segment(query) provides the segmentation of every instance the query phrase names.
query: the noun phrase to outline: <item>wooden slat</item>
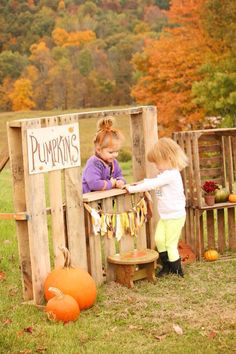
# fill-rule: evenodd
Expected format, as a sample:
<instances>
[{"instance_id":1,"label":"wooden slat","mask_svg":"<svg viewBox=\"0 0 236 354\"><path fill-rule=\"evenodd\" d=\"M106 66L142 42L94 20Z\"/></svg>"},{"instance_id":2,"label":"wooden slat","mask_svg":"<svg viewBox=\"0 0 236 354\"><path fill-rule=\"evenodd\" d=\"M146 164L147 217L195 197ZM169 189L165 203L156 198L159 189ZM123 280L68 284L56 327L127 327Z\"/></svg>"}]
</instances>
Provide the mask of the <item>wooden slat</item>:
<instances>
[{"instance_id":1,"label":"wooden slat","mask_svg":"<svg viewBox=\"0 0 236 354\"><path fill-rule=\"evenodd\" d=\"M198 209L197 208L194 212L194 219L196 234L195 247L195 251L197 258L197 259L201 260L202 258L204 247L203 228L203 221L202 212Z\"/></svg>"},{"instance_id":2,"label":"wooden slat","mask_svg":"<svg viewBox=\"0 0 236 354\"><path fill-rule=\"evenodd\" d=\"M188 233L188 235L186 235L186 242L191 246L194 251L195 252L196 252L195 245L195 227L194 216L194 212L192 208L187 208L186 220L186 224L188 228L186 230Z\"/></svg>"},{"instance_id":3,"label":"wooden slat","mask_svg":"<svg viewBox=\"0 0 236 354\"><path fill-rule=\"evenodd\" d=\"M227 185L227 181L226 166L226 151L225 140L223 136L221 139L222 145L221 143L222 148L221 155L222 153L223 161L223 168L224 174L223 172L224 182L225 187Z\"/></svg>"},{"instance_id":4,"label":"wooden slat","mask_svg":"<svg viewBox=\"0 0 236 354\"><path fill-rule=\"evenodd\" d=\"M229 248L232 250L236 250L236 237L235 220L235 208L229 208L228 211L228 230Z\"/></svg>"},{"instance_id":5,"label":"wooden slat","mask_svg":"<svg viewBox=\"0 0 236 354\"><path fill-rule=\"evenodd\" d=\"M119 243L120 251L121 255L122 254L128 251L132 251L134 248L134 237L127 233L124 233L124 234ZM120 212L126 211L130 209L131 209L131 196L129 195L125 195L127 196L123 196L117 197L117 211Z\"/></svg>"},{"instance_id":6,"label":"wooden slat","mask_svg":"<svg viewBox=\"0 0 236 354\"><path fill-rule=\"evenodd\" d=\"M54 255L54 267L59 267L64 265L64 257L62 251L59 249L62 247L68 247L66 240L65 232L64 217L63 207L62 190L62 183L61 179L62 177L61 170L55 170L57 171L52 171L48 173L49 198L50 202L51 209L52 231L52 235ZM58 125L58 118L48 120L47 118L45 121L46 126L53 126Z\"/></svg>"},{"instance_id":7,"label":"wooden slat","mask_svg":"<svg viewBox=\"0 0 236 354\"><path fill-rule=\"evenodd\" d=\"M225 228L224 213L224 209L218 209L217 212L217 216L218 234L218 248L219 252L223 253L225 251L226 247L226 237Z\"/></svg>"},{"instance_id":8,"label":"wooden slat","mask_svg":"<svg viewBox=\"0 0 236 354\"><path fill-rule=\"evenodd\" d=\"M222 157L220 154L219 156L205 157L201 157L200 160L200 167L212 167L212 165L215 167L222 166Z\"/></svg>"},{"instance_id":9,"label":"wooden slat","mask_svg":"<svg viewBox=\"0 0 236 354\"><path fill-rule=\"evenodd\" d=\"M0 213L0 220L14 220L19 221L28 220L29 217L27 213L23 212L19 212L17 213Z\"/></svg>"},{"instance_id":10,"label":"wooden slat","mask_svg":"<svg viewBox=\"0 0 236 354\"><path fill-rule=\"evenodd\" d=\"M218 143L217 145L199 146L199 151L200 155L203 155L203 153L207 153L211 152L210 153L214 152L214 153L218 152L218 154L221 150L220 146Z\"/></svg>"},{"instance_id":11,"label":"wooden slat","mask_svg":"<svg viewBox=\"0 0 236 354\"><path fill-rule=\"evenodd\" d=\"M28 159L27 144L26 129L40 128L40 120L35 120L33 121L25 121L22 125L22 137L23 157L25 181L25 186L28 186L25 190L26 200L26 209L28 212L30 217L28 221L28 227L30 251L32 275L33 290L34 300L36 304L40 304L44 298L43 285L46 277L50 270L50 260L48 238L47 219L45 195L44 174L28 175Z\"/></svg>"},{"instance_id":12,"label":"wooden slat","mask_svg":"<svg viewBox=\"0 0 236 354\"><path fill-rule=\"evenodd\" d=\"M0 153L0 172L1 172L9 160L9 155L8 148L3 149Z\"/></svg>"},{"instance_id":13,"label":"wooden slat","mask_svg":"<svg viewBox=\"0 0 236 354\"><path fill-rule=\"evenodd\" d=\"M157 172L155 166L147 161L147 153L152 146L156 143L158 137L157 132L157 118L156 109L153 107L146 107L140 114L135 116L135 117L131 114L130 122L131 124L130 132L131 131L132 150L133 172L133 176L135 180L141 180L145 177L151 177L155 176Z\"/></svg>"},{"instance_id":14,"label":"wooden slat","mask_svg":"<svg viewBox=\"0 0 236 354\"><path fill-rule=\"evenodd\" d=\"M91 274L97 285L101 285L103 282L103 276L101 248L101 244L100 235L95 235L92 231L89 235L89 246L90 260ZM97 202L93 202L89 205L93 208L97 209Z\"/></svg>"},{"instance_id":15,"label":"wooden slat","mask_svg":"<svg viewBox=\"0 0 236 354\"><path fill-rule=\"evenodd\" d=\"M207 234L208 248L211 249L215 249L216 245L215 241L214 224L214 215L213 210L208 210L207 213Z\"/></svg>"},{"instance_id":16,"label":"wooden slat","mask_svg":"<svg viewBox=\"0 0 236 354\"><path fill-rule=\"evenodd\" d=\"M100 237L104 237L104 258L105 264L106 278L107 282L114 281L115 279L115 273L114 266L110 263L107 261L107 257L116 254L115 238L113 237L109 238L105 235ZM109 213L112 213L113 209L113 203L112 198L106 198L102 200L102 210Z\"/></svg>"},{"instance_id":17,"label":"wooden slat","mask_svg":"<svg viewBox=\"0 0 236 354\"><path fill-rule=\"evenodd\" d=\"M225 140L225 150L226 168L226 175L228 179L229 186L229 190L232 191L234 186L233 185L234 180L233 173L233 163L232 154L231 139L230 137L226 137Z\"/></svg>"},{"instance_id":18,"label":"wooden slat","mask_svg":"<svg viewBox=\"0 0 236 354\"><path fill-rule=\"evenodd\" d=\"M106 198L110 198L114 196L122 195L127 193L128 192L124 189L117 189L117 188L115 189L108 190L102 191L97 191L86 193L83 194L83 202L84 202L88 203L93 201L102 200Z\"/></svg>"},{"instance_id":19,"label":"wooden slat","mask_svg":"<svg viewBox=\"0 0 236 354\"><path fill-rule=\"evenodd\" d=\"M26 210L25 184L24 175L24 170L22 152L21 128L10 128L8 124L8 130L7 128L8 135L9 151L11 171L12 175L13 186L13 198L14 208L17 213ZM27 221L16 221L16 230L18 243L19 255L19 260L21 271L23 294L24 301L33 300L33 293L32 276L30 254L29 241L28 228Z\"/></svg>"},{"instance_id":20,"label":"wooden slat","mask_svg":"<svg viewBox=\"0 0 236 354\"><path fill-rule=\"evenodd\" d=\"M64 169L65 196L66 209L67 231L68 246L70 251L72 264L76 267L80 267L87 270L87 262L86 239L85 235L84 214L84 210L82 196L82 179L81 175L82 173L80 167L76 167L72 168ZM70 124L75 122L75 118L72 116L61 117L60 122L62 124Z\"/></svg>"},{"instance_id":21,"label":"wooden slat","mask_svg":"<svg viewBox=\"0 0 236 354\"><path fill-rule=\"evenodd\" d=\"M222 168L211 168L213 167L206 169L201 169L201 176L202 178L206 178L206 177L210 179L214 178L214 177L216 178L222 175Z\"/></svg>"},{"instance_id":22,"label":"wooden slat","mask_svg":"<svg viewBox=\"0 0 236 354\"><path fill-rule=\"evenodd\" d=\"M198 142L198 135L196 134L191 133L192 140L193 144L193 158L194 174L195 176L197 197L198 206L202 206L202 196L201 183L201 179L199 165L199 161Z\"/></svg>"},{"instance_id":23,"label":"wooden slat","mask_svg":"<svg viewBox=\"0 0 236 354\"><path fill-rule=\"evenodd\" d=\"M146 231L147 243L147 247L151 249L155 249L156 248L155 235L156 228L159 218L158 212L157 209L157 202L155 190L149 191L150 194L152 199L153 216L151 218L146 224Z\"/></svg>"},{"instance_id":24,"label":"wooden slat","mask_svg":"<svg viewBox=\"0 0 236 354\"><path fill-rule=\"evenodd\" d=\"M77 121L81 119L95 118L104 117L104 115L112 115L117 116L126 114L128 115L132 114L134 116L139 114L143 112L143 110L150 108L151 109L155 109L155 107L153 106L136 106L138 107L123 108L119 109L92 111L73 113L48 117L42 117L34 118L22 119L14 121L9 122L9 126L12 127L21 127L21 124L25 122L26 121L32 121L40 119L42 120L46 118L49 120L51 119L54 120L54 118L58 117L61 119L68 119L68 117L72 117L73 119Z\"/></svg>"},{"instance_id":25,"label":"wooden slat","mask_svg":"<svg viewBox=\"0 0 236 354\"><path fill-rule=\"evenodd\" d=\"M137 231L137 249L142 250L147 248L146 230L145 225L144 223L143 226L139 227ZM142 195L141 195L138 193L134 195L135 206L136 205Z\"/></svg>"},{"instance_id":26,"label":"wooden slat","mask_svg":"<svg viewBox=\"0 0 236 354\"><path fill-rule=\"evenodd\" d=\"M235 182L236 180L236 138L234 137L230 138L232 139L232 152L233 158L232 156L233 160L233 168L234 174L233 172L234 180Z\"/></svg>"},{"instance_id":27,"label":"wooden slat","mask_svg":"<svg viewBox=\"0 0 236 354\"><path fill-rule=\"evenodd\" d=\"M195 190L195 178L193 168L192 149L192 145L191 136L190 134L186 134L186 152L189 160L189 164L187 168L186 167L188 174L188 185L186 180L185 185L185 190L187 202L190 201L192 205L193 204L195 199L194 200Z\"/></svg>"}]
</instances>

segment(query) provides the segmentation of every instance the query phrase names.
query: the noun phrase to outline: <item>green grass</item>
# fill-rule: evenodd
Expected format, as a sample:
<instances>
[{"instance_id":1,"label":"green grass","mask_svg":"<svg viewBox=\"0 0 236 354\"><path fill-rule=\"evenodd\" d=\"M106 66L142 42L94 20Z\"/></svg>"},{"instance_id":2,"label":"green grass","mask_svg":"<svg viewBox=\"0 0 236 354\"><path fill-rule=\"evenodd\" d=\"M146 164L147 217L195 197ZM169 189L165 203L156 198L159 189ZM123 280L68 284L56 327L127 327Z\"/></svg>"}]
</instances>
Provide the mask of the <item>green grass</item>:
<instances>
[{"instance_id":1,"label":"green grass","mask_svg":"<svg viewBox=\"0 0 236 354\"><path fill-rule=\"evenodd\" d=\"M235 269L236 264L235 260L197 263L185 267L185 279L180 279L174 276L169 276L163 279L159 279L156 285L141 281L135 282L135 289L128 289L114 283L106 284L98 289L97 303L90 309L82 312L77 322L65 325L49 321L43 310L31 305L23 303L22 295L21 274L19 267L16 233L14 222L0 221L0 270L4 275L4 279L0 280L0 353L33 353L64 354L90 353L127 354L173 353L198 354L233 353L236 346L235 332L236 328L235 296L236 292ZM9 170L3 170L0 176L0 211L12 211L12 203L11 178ZM183 334L178 334L174 329L174 325L181 327ZM125 163L123 167L129 173L129 164Z\"/></svg>"}]
</instances>

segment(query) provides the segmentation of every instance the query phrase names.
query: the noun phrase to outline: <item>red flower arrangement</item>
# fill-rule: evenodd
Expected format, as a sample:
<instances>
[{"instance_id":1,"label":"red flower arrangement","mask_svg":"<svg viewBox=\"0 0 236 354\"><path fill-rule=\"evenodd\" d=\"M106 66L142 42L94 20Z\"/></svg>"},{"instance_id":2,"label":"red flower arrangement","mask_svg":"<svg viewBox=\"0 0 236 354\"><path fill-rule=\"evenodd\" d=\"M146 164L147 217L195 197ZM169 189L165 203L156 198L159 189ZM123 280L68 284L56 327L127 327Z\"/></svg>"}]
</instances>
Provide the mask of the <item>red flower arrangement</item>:
<instances>
[{"instance_id":1,"label":"red flower arrangement","mask_svg":"<svg viewBox=\"0 0 236 354\"><path fill-rule=\"evenodd\" d=\"M204 181L206 182L202 185L201 189L202 187L202 189L205 193L206 194L210 195L214 195L216 190L219 189L220 189L218 184L216 182L212 181Z\"/></svg>"}]
</instances>

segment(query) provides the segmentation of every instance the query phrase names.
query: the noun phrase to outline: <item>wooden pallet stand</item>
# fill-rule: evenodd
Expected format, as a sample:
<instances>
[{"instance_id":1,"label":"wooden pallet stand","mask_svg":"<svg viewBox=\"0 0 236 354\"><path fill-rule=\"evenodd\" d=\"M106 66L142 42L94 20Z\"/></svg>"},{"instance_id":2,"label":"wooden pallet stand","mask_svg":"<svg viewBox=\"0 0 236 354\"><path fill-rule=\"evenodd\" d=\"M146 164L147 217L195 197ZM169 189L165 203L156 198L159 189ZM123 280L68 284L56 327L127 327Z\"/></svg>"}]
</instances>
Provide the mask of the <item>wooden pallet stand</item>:
<instances>
[{"instance_id":1,"label":"wooden pallet stand","mask_svg":"<svg viewBox=\"0 0 236 354\"><path fill-rule=\"evenodd\" d=\"M231 193L234 191L236 179L236 128L214 129L190 131L174 133L173 137L186 153L189 159L189 166L183 170L182 174L187 204L187 216L183 234L183 238L193 249L196 253L198 260L202 258L205 249L213 248L222 253L228 250L235 251L236 247L235 203L216 203L212 206L208 206L204 203L203 194L201 187L206 180L211 180L228 189Z\"/></svg>"},{"instance_id":2,"label":"wooden pallet stand","mask_svg":"<svg viewBox=\"0 0 236 354\"><path fill-rule=\"evenodd\" d=\"M126 116L130 123L133 175L135 181L154 176L154 166L146 160L147 152L157 139L157 115L155 106L142 106L124 109L83 112L56 116L17 120L8 123L8 145L13 184L13 191L14 213L0 214L0 219L14 219L16 223L20 265L22 280L23 296L25 301L33 302L38 305L44 302L43 285L46 277L52 268L63 266L63 258L59 248L64 245L69 249L73 266L82 268L90 272L97 285L114 280L114 272L107 264L107 256L120 252L130 251L136 247L140 249L147 248L154 248L154 232L157 219L156 215L138 231L136 237L131 238L130 235L125 235L119 243L115 238L111 239L93 234L90 216L84 207L83 202L89 203L93 208L101 204L105 210L112 210L114 202L121 211L132 207L131 197L123 191L116 189L98 194L83 195L81 178L82 170L81 166L70 166L33 174L29 170L29 164L28 135L29 131L39 131L43 128L48 128L47 131L59 131L61 125L65 131L68 125L77 126L80 120L93 118L98 119L107 115L119 117ZM4 157L0 156L1 168L7 162L8 153L4 153ZM106 271L106 280L103 276L104 267Z\"/></svg>"},{"instance_id":3,"label":"wooden pallet stand","mask_svg":"<svg viewBox=\"0 0 236 354\"><path fill-rule=\"evenodd\" d=\"M146 249L144 250L135 250L131 252L127 252L123 254L117 254L108 257L108 262L114 265L115 271L115 281L130 288L134 287L134 281L142 279L146 279L151 282L156 283L155 270L155 261L158 259L159 255L155 250Z\"/></svg>"}]
</instances>

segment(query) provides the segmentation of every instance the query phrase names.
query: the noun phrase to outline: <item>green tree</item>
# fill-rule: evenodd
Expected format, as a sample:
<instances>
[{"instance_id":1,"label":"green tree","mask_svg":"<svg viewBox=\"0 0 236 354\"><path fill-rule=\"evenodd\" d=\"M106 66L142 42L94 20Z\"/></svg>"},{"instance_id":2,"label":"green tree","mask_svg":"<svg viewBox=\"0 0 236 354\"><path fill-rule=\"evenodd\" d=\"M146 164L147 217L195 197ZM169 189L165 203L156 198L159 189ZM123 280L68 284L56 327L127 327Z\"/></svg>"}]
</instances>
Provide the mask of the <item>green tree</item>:
<instances>
[{"instance_id":1,"label":"green tree","mask_svg":"<svg viewBox=\"0 0 236 354\"><path fill-rule=\"evenodd\" d=\"M0 54L0 83L3 83L2 82L5 77L9 77L13 79L17 79L21 74L25 67L27 66L28 62L27 57L23 56L17 52L13 53L14 52L6 50L1 53Z\"/></svg>"},{"instance_id":2,"label":"green tree","mask_svg":"<svg viewBox=\"0 0 236 354\"><path fill-rule=\"evenodd\" d=\"M202 13L202 17L206 33L208 35L210 48L212 53L211 60L204 65L201 70L204 76L203 80L193 85L193 95L199 107L203 107L208 115L215 116L221 116L223 125L227 124L232 126L236 124L236 49L235 37L236 25L236 2L233 0L227 0L223 2L219 0L209 0L205 2Z\"/></svg>"}]
</instances>

